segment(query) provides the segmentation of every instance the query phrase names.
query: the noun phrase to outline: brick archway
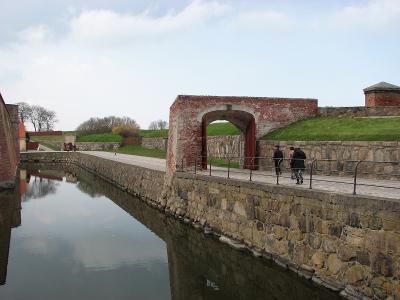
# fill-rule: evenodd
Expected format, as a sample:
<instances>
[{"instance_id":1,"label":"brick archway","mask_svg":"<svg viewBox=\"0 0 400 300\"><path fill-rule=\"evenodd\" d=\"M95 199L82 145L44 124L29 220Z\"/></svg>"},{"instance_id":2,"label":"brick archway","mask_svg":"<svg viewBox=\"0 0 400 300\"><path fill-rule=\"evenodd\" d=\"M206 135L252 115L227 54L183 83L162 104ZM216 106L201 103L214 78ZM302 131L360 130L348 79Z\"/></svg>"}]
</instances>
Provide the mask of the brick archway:
<instances>
[{"instance_id":1,"label":"brick archway","mask_svg":"<svg viewBox=\"0 0 400 300\"><path fill-rule=\"evenodd\" d=\"M245 136L245 156L253 158L256 154L256 140L260 138L269 132L299 120L313 117L317 115L318 107L318 101L314 99L290 98L244 97L218 96L194 96L182 95L177 97L170 109L168 149L167 158L167 174L171 175L184 164L186 168L193 166L197 158L204 154L204 139L206 135L206 126L214 120L223 119L235 124ZM248 161L248 167L252 166Z\"/></svg>"},{"instance_id":2,"label":"brick archway","mask_svg":"<svg viewBox=\"0 0 400 300\"><path fill-rule=\"evenodd\" d=\"M244 138L244 159L243 168L254 168L255 164L256 150L256 128L255 117L251 113L243 111L236 110L232 110L228 108L227 110L216 110L205 113L202 117L202 129L201 142L202 144L200 156L201 158L201 164L204 169L207 168L207 159L208 155L207 150L207 126L211 123L217 120L224 120L228 121L237 127L241 133Z\"/></svg>"}]
</instances>

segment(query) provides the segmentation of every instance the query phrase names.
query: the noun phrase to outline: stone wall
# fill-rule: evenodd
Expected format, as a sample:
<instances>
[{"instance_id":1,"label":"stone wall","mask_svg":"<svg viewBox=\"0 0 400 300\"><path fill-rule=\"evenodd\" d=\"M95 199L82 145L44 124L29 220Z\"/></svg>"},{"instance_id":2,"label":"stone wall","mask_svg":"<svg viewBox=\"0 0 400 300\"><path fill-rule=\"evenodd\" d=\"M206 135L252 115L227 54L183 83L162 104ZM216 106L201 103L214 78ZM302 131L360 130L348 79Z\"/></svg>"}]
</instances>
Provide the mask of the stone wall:
<instances>
[{"instance_id":1,"label":"stone wall","mask_svg":"<svg viewBox=\"0 0 400 300\"><path fill-rule=\"evenodd\" d=\"M313 160L330 159L334 162L325 162L321 161L317 162L317 169L326 174L345 175L352 175L354 170L355 165L354 161L364 160L369 161L376 161L374 162L364 162L359 165L360 176L400 180L400 171L400 141L394 141L387 142L379 141L374 142L360 141L269 141L261 140L259 143L259 156L268 158L272 157L275 145L279 145L284 153L284 157L288 159L290 146L298 145L306 153L309 163ZM272 159L260 159L261 170L272 170L273 164ZM392 163L381 164L380 161L391 161ZM284 162L285 167L289 168L288 160Z\"/></svg>"},{"instance_id":2,"label":"stone wall","mask_svg":"<svg viewBox=\"0 0 400 300\"><path fill-rule=\"evenodd\" d=\"M364 196L357 196L314 190L308 190L294 187L270 185L199 175L175 172L173 177L165 177L165 173L96 157L82 153L52 152L22 153L22 159L28 161L46 162L78 165L127 191L140 195L168 214L173 215L184 222L203 229L206 233L218 236L219 240L237 249L247 249L257 256L272 260L281 266L338 292L350 299L359 299L363 296L380 299L400 299L400 201Z\"/></svg>"},{"instance_id":3,"label":"stone wall","mask_svg":"<svg viewBox=\"0 0 400 300\"><path fill-rule=\"evenodd\" d=\"M400 106L393 106L371 107L367 107L361 106L363 107L318 107L318 116L325 117L367 117L378 116L382 117L391 116L400 116Z\"/></svg>"},{"instance_id":4,"label":"stone wall","mask_svg":"<svg viewBox=\"0 0 400 300\"><path fill-rule=\"evenodd\" d=\"M154 149L167 150L168 140L168 138L160 137L150 138L152 137L143 137L142 140L142 147L148 149Z\"/></svg>"},{"instance_id":5,"label":"stone wall","mask_svg":"<svg viewBox=\"0 0 400 300\"><path fill-rule=\"evenodd\" d=\"M399 299L400 291L400 203L396 201L338 194L288 187L283 187L230 180L199 175L176 173L173 179L170 192L167 196L166 209L182 217L206 226L206 231L221 235L220 240L240 249L245 246L253 251L255 255L261 255L274 261L278 264L329 288L341 292L345 297L357 296L360 300L362 295L384 299L390 296Z\"/></svg>"},{"instance_id":6,"label":"stone wall","mask_svg":"<svg viewBox=\"0 0 400 300\"><path fill-rule=\"evenodd\" d=\"M76 144L75 142L78 151L97 151L112 150L116 147L117 149L120 145L120 143L116 142L77 142ZM45 141L43 144L53 145L54 146L61 150L65 149L64 148L64 142L60 141Z\"/></svg>"},{"instance_id":7,"label":"stone wall","mask_svg":"<svg viewBox=\"0 0 400 300\"><path fill-rule=\"evenodd\" d=\"M72 164L77 165L90 172L94 173L98 176L108 181L129 192L151 199L158 199L159 195L161 195L164 183L164 177L165 173L161 171L152 170L102 158L79 152L26 152L21 154L21 161L26 162L24 161L47 163Z\"/></svg>"},{"instance_id":8,"label":"stone wall","mask_svg":"<svg viewBox=\"0 0 400 300\"><path fill-rule=\"evenodd\" d=\"M0 189L10 187L12 187L14 184L16 172L16 166L18 161L19 155L18 128L18 122L17 122L15 128L15 118L18 121L18 113L15 116L15 111L14 107L19 108L16 106L6 105L0 93Z\"/></svg>"},{"instance_id":9,"label":"stone wall","mask_svg":"<svg viewBox=\"0 0 400 300\"><path fill-rule=\"evenodd\" d=\"M244 141L240 135L235 135L233 136L211 136L207 137L207 152L210 156L218 158L235 157L244 156Z\"/></svg>"}]
</instances>

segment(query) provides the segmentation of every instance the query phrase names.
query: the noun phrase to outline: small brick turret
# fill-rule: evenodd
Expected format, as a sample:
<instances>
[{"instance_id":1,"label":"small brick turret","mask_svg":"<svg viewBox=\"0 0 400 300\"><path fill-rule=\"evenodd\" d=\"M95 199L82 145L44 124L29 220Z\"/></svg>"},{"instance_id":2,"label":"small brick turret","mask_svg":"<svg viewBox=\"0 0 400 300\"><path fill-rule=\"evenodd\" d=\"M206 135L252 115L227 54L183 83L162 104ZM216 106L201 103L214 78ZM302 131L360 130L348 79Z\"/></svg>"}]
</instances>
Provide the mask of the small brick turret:
<instances>
[{"instance_id":1,"label":"small brick turret","mask_svg":"<svg viewBox=\"0 0 400 300\"><path fill-rule=\"evenodd\" d=\"M386 82L381 82L366 88L363 90L365 95L365 107L388 106L400 106L400 87Z\"/></svg>"}]
</instances>

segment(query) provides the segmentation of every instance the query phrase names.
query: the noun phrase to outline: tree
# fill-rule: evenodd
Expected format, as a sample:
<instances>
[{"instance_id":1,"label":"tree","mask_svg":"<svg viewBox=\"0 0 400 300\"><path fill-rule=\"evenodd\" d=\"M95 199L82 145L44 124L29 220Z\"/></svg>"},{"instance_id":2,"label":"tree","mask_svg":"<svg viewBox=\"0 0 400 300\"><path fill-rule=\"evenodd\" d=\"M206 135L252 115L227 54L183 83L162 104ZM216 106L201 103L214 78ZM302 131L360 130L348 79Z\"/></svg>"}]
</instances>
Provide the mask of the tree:
<instances>
[{"instance_id":1,"label":"tree","mask_svg":"<svg viewBox=\"0 0 400 300\"><path fill-rule=\"evenodd\" d=\"M29 118L32 112L31 106L28 103L24 102L15 103L18 105L19 117L20 121L24 123L29 120Z\"/></svg>"},{"instance_id":2,"label":"tree","mask_svg":"<svg viewBox=\"0 0 400 300\"><path fill-rule=\"evenodd\" d=\"M139 129L139 126L136 121L128 117L123 117L110 116L102 118L92 118L82 123L77 127L77 131L81 134L105 133L110 133L114 127L121 125L131 125Z\"/></svg>"},{"instance_id":3,"label":"tree","mask_svg":"<svg viewBox=\"0 0 400 300\"><path fill-rule=\"evenodd\" d=\"M156 121L152 121L149 126L149 129L152 130L162 130L168 128L168 123L165 121L160 119Z\"/></svg>"},{"instance_id":4,"label":"tree","mask_svg":"<svg viewBox=\"0 0 400 300\"><path fill-rule=\"evenodd\" d=\"M56 113L53 111L48 110L41 106L36 105L32 105L31 107L30 105L30 113L28 116L29 121L30 121L33 126L35 131L51 130L54 129L54 124L57 120L56 119Z\"/></svg>"},{"instance_id":5,"label":"tree","mask_svg":"<svg viewBox=\"0 0 400 300\"><path fill-rule=\"evenodd\" d=\"M128 124L123 124L116 126L112 129L112 133L115 134L117 134L125 138L130 137L139 136L139 128L136 126Z\"/></svg>"}]
</instances>

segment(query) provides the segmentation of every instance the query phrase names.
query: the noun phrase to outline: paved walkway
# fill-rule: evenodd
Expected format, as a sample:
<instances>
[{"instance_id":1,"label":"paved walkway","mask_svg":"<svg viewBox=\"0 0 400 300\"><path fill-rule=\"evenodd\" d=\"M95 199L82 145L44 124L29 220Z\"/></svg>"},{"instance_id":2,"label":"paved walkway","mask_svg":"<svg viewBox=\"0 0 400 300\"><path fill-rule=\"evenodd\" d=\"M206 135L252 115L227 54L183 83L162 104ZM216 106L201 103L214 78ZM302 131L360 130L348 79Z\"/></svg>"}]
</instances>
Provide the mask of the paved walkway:
<instances>
[{"instance_id":1,"label":"paved walkway","mask_svg":"<svg viewBox=\"0 0 400 300\"><path fill-rule=\"evenodd\" d=\"M381 197L400 200L400 181L392 180L378 180L359 178L357 181L357 194ZM94 151L86 151L84 153L112 160L157 170L165 171L166 167L165 159L162 159L122 154L106 152ZM312 189L316 189L349 194L353 194L353 177L348 177L313 175ZM276 184L276 177L273 173L265 171L254 171L251 179L255 182ZM280 185L302 188L309 188L309 175L305 175L303 185L296 185L295 180L291 180L290 174L285 174L279 180ZM230 178L249 181L249 170L237 169L231 169L230 174ZM227 177L227 168L212 167L212 176ZM209 171L202 171L199 174L209 175Z\"/></svg>"}]
</instances>

